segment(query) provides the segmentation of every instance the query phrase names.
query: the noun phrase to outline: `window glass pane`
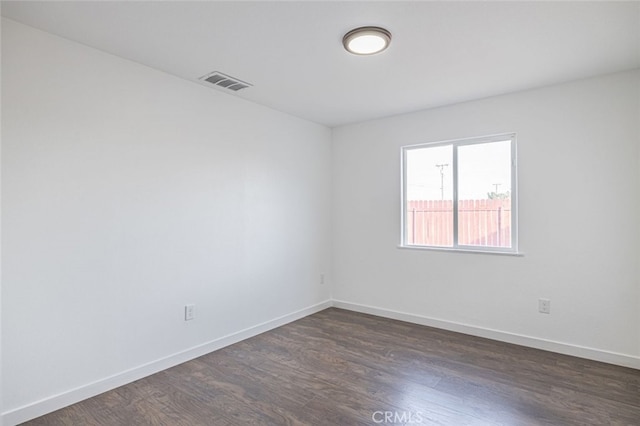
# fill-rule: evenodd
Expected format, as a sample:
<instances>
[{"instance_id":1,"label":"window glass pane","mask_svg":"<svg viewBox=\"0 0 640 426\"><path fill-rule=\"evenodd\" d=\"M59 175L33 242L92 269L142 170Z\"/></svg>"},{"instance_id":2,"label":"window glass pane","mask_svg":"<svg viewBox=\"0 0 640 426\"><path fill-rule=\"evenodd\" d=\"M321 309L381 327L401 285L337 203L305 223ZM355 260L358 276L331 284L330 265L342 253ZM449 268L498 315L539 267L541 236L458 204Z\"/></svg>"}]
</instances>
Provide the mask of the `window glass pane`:
<instances>
[{"instance_id":1,"label":"window glass pane","mask_svg":"<svg viewBox=\"0 0 640 426\"><path fill-rule=\"evenodd\" d=\"M405 242L410 245L421 245L451 247L453 243L453 149L452 145L406 150L406 213Z\"/></svg>"},{"instance_id":2,"label":"window glass pane","mask_svg":"<svg viewBox=\"0 0 640 426\"><path fill-rule=\"evenodd\" d=\"M497 247L511 248L511 140L505 141L458 146L458 244L470 246Z\"/></svg>"}]
</instances>

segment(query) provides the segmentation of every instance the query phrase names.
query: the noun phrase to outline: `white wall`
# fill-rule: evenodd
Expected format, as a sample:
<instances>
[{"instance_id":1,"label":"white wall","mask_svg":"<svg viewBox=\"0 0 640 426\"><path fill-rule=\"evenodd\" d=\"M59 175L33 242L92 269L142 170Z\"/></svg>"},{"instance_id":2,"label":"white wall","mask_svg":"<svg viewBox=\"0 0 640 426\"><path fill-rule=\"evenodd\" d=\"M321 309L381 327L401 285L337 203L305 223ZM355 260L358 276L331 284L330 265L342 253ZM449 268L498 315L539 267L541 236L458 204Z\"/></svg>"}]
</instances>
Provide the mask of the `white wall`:
<instances>
[{"instance_id":1,"label":"white wall","mask_svg":"<svg viewBox=\"0 0 640 426\"><path fill-rule=\"evenodd\" d=\"M6 424L14 423L207 350L226 342L325 306L332 286L337 305L416 320L496 338L527 337L526 343L547 342L635 359L640 356L639 224L640 202L640 73L625 73L337 128L333 132L333 155L330 130L52 36L3 19L2 36L2 407ZM521 257L399 250L399 157L401 145L512 131L518 132ZM537 314L538 297L552 299L552 315ZM195 302L197 319L183 322L183 305ZM318 284L321 273L334 277L334 283ZM331 273L331 235L334 265Z\"/></svg>"},{"instance_id":2,"label":"white wall","mask_svg":"<svg viewBox=\"0 0 640 426\"><path fill-rule=\"evenodd\" d=\"M640 154L640 72L624 73L341 127L333 130L334 297L340 306L417 321L472 333L640 367L640 290L639 280ZM519 156L519 189L520 247L523 257L397 249L400 239L400 147L404 145L500 133L517 132ZM537 298L551 298L551 315L537 312Z\"/></svg>"},{"instance_id":3,"label":"white wall","mask_svg":"<svg viewBox=\"0 0 640 426\"><path fill-rule=\"evenodd\" d=\"M58 394L80 396L136 376L118 376L133 369L141 374L181 359L171 357L197 347L235 333L258 326L257 330L321 307L330 298L329 283L320 286L320 273L330 273L330 130L325 128L103 53L3 19L2 32L2 327L3 377L5 422L12 423L72 401L74 396L60 399ZM196 320L185 323L183 309L186 303L196 303ZM167 361L146 369L157 360ZM42 404L52 398L58 402Z\"/></svg>"},{"instance_id":4,"label":"white wall","mask_svg":"<svg viewBox=\"0 0 640 426\"><path fill-rule=\"evenodd\" d=\"M2 381L2 333L1 310L0 313L0 426L4 426L4 419L2 413L4 412L3 407L3 394L2 390L3 386ZM1 243L0 246L0 309L2 305L2 266ZM1 21L0 24L0 81L2 72L1 61L2 53L1 40L2 36L1 31ZM0 142L0 187L1 189L2 163L2 159L1 155L2 149L2 145ZM2 132L2 106L0 101L0 136ZM1 242L2 230L2 226L1 213L0 215L0 240ZM2 210L2 203L1 190L0 193L0 213ZM0 85L0 99L2 99L2 95L1 84ZM2 3L0 1L0 11L2 7ZM1 136L0 141L1 143Z\"/></svg>"}]
</instances>

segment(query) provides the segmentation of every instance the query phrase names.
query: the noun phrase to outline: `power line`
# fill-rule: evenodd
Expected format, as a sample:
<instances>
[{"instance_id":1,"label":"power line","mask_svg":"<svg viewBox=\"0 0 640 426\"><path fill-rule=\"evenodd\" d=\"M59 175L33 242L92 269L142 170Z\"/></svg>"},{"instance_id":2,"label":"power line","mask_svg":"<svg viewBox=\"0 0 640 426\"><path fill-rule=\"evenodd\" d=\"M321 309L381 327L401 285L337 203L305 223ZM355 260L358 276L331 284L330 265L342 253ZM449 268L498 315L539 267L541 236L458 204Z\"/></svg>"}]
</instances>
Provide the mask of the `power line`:
<instances>
[{"instance_id":1,"label":"power line","mask_svg":"<svg viewBox=\"0 0 640 426\"><path fill-rule=\"evenodd\" d=\"M435 167L437 167L440 169L441 179L441 188L440 186L441 192L441 200L444 200L444 168L450 165L448 163L444 163L442 164L436 164Z\"/></svg>"}]
</instances>

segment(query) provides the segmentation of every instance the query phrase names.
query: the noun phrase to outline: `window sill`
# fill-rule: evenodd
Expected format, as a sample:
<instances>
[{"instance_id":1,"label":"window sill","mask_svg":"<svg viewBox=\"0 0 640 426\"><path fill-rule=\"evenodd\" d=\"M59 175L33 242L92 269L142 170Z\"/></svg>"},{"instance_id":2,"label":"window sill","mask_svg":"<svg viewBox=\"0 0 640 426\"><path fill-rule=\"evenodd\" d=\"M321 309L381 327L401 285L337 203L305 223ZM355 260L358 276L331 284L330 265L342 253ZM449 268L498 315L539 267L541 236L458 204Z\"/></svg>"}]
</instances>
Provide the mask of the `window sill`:
<instances>
[{"instance_id":1,"label":"window sill","mask_svg":"<svg viewBox=\"0 0 640 426\"><path fill-rule=\"evenodd\" d=\"M432 251L444 252L463 253L483 254L488 255L510 256L519 257L524 257L524 253L516 251L512 252L502 251L478 250L463 248L465 249L456 248L434 247L424 246L402 245L398 245L397 248L402 249Z\"/></svg>"}]
</instances>

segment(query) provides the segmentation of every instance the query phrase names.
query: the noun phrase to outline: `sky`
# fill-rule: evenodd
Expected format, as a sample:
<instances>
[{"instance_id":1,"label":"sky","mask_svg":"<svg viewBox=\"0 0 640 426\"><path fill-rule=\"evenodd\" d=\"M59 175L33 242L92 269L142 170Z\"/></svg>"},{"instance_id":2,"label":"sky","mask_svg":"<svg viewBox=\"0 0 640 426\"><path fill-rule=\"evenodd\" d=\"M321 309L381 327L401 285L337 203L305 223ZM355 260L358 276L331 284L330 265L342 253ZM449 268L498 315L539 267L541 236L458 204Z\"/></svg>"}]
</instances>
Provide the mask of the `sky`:
<instances>
[{"instance_id":1,"label":"sky","mask_svg":"<svg viewBox=\"0 0 640 426\"><path fill-rule=\"evenodd\" d=\"M488 193L493 192L503 193L511 190L511 140L469 145L459 145L458 150L458 199L486 199ZM428 146L406 150L407 200L440 200L444 194L444 199L452 200L453 194L453 145Z\"/></svg>"}]
</instances>

